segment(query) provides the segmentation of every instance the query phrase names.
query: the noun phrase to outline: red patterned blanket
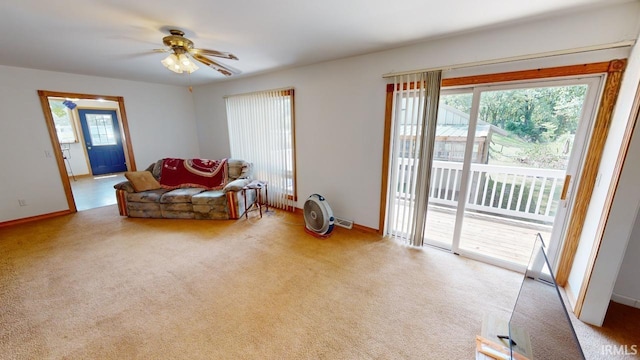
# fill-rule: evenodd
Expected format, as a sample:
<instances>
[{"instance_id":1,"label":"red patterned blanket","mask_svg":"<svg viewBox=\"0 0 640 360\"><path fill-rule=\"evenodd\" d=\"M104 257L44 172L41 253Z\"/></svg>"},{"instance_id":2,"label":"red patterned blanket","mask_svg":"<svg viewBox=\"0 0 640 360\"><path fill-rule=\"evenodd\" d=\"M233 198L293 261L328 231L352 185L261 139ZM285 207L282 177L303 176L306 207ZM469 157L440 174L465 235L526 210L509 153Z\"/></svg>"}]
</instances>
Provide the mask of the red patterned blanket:
<instances>
[{"instance_id":1,"label":"red patterned blanket","mask_svg":"<svg viewBox=\"0 0 640 360\"><path fill-rule=\"evenodd\" d=\"M160 183L163 188L170 189L185 187L200 187L212 190L222 189L226 184L228 168L227 159L218 160L166 158L163 161Z\"/></svg>"}]
</instances>

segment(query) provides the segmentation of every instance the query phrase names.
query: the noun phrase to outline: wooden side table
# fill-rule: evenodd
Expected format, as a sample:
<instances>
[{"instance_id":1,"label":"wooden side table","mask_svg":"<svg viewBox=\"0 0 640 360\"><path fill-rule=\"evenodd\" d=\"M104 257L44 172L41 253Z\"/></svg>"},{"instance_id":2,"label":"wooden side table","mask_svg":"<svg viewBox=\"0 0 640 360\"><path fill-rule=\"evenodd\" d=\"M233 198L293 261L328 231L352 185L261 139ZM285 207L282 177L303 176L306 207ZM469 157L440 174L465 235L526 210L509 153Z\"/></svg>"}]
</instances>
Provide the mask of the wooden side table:
<instances>
[{"instance_id":1,"label":"wooden side table","mask_svg":"<svg viewBox=\"0 0 640 360\"><path fill-rule=\"evenodd\" d=\"M248 218L248 213L249 209L255 205L259 208L260 218L262 218L262 207L260 201L261 191L264 187L265 193L265 198L264 202L265 206L265 212L269 211L268 210L268 182L258 180L254 180L242 188L243 195L244 199L245 209L245 218L249 219ZM256 195L253 202L251 204L247 204L247 200L246 193L249 190L254 190Z\"/></svg>"}]
</instances>

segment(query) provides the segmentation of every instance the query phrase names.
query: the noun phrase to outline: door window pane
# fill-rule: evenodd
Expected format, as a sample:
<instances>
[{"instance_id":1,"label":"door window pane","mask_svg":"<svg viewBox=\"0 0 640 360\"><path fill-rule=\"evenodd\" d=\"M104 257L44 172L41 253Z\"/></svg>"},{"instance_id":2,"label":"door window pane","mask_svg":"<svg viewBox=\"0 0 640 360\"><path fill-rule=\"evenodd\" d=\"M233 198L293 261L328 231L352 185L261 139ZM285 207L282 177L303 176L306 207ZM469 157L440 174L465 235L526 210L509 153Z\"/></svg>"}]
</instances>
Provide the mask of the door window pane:
<instances>
[{"instance_id":1,"label":"door window pane","mask_svg":"<svg viewBox=\"0 0 640 360\"><path fill-rule=\"evenodd\" d=\"M117 145L117 142L114 131L114 125L112 116L107 114L87 114L86 117L88 127L90 134L91 142L93 146Z\"/></svg>"},{"instance_id":2,"label":"door window pane","mask_svg":"<svg viewBox=\"0 0 640 360\"><path fill-rule=\"evenodd\" d=\"M460 248L487 256L522 265L527 264L536 232L549 239L559 205L567 167L588 87L582 84L576 85L510 89L481 92L476 135L480 132L487 138L485 156L474 157L470 168L468 201L465 208L460 239Z\"/></svg>"},{"instance_id":3,"label":"door window pane","mask_svg":"<svg viewBox=\"0 0 640 360\"><path fill-rule=\"evenodd\" d=\"M462 168L468 132L471 108L472 93L453 94L442 93L440 97L434 147L434 156L431 173L431 179L429 195L429 205L427 211L427 230L425 234L425 243L449 249L451 248L456 220L456 212L460 190L462 175Z\"/></svg>"}]
</instances>

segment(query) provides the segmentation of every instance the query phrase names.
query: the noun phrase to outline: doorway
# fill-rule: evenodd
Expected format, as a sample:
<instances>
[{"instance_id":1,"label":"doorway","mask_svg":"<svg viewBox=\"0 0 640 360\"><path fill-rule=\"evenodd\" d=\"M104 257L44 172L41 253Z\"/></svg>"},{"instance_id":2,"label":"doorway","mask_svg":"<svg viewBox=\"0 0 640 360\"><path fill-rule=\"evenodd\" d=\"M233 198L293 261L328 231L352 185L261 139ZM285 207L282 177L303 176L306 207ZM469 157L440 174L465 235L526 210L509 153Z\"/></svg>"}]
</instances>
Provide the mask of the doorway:
<instances>
[{"instance_id":1,"label":"doorway","mask_svg":"<svg viewBox=\"0 0 640 360\"><path fill-rule=\"evenodd\" d=\"M123 179L117 172L137 170L130 139L123 97L58 92L38 90L41 104L70 211L74 212L91 208L110 204L107 198L113 195L113 183ZM108 149L99 156L96 169L90 162L86 139L92 148L95 141L98 148L115 144L122 148L120 156L114 156L119 150ZM71 120L67 123L56 122L54 109L59 102L66 106ZM82 131L82 127L78 110L84 107L89 115L86 134ZM118 168L107 166L120 163ZM73 131L75 136L69 136L69 131ZM60 137L61 133L65 133L67 138ZM61 112L57 115L65 115Z\"/></svg>"}]
</instances>

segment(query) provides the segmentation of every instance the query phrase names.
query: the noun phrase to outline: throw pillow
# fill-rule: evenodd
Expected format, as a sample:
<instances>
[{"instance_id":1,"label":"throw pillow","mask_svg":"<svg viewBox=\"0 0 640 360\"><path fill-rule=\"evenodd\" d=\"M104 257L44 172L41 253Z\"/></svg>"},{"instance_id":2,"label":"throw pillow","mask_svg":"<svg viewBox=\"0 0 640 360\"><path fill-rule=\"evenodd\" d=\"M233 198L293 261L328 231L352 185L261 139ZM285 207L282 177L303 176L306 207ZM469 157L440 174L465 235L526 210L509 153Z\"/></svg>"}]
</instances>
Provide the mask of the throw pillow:
<instances>
[{"instance_id":1,"label":"throw pillow","mask_svg":"<svg viewBox=\"0 0 640 360\"><path fill-rule=\"evenodd\" d=\"M161 187L160 183L154 178L151 172L147 171L136 171L134 172L126 172L124 175L130 182L136 192L143 192L143 191L160 189Z\"/></svg>"},{"instance_id":2,"label":"throw pillow","mask_svg":"<svg viewBox=\"0 0 640 360\"><path fill-rule=\"evenodd\" d=\"M237 192L241 190L248 184L249 184L250 180L246 179L238 179L228 183L223 189L224 192L231 191L235 191Z\"/></svg>"}]
</instances>

